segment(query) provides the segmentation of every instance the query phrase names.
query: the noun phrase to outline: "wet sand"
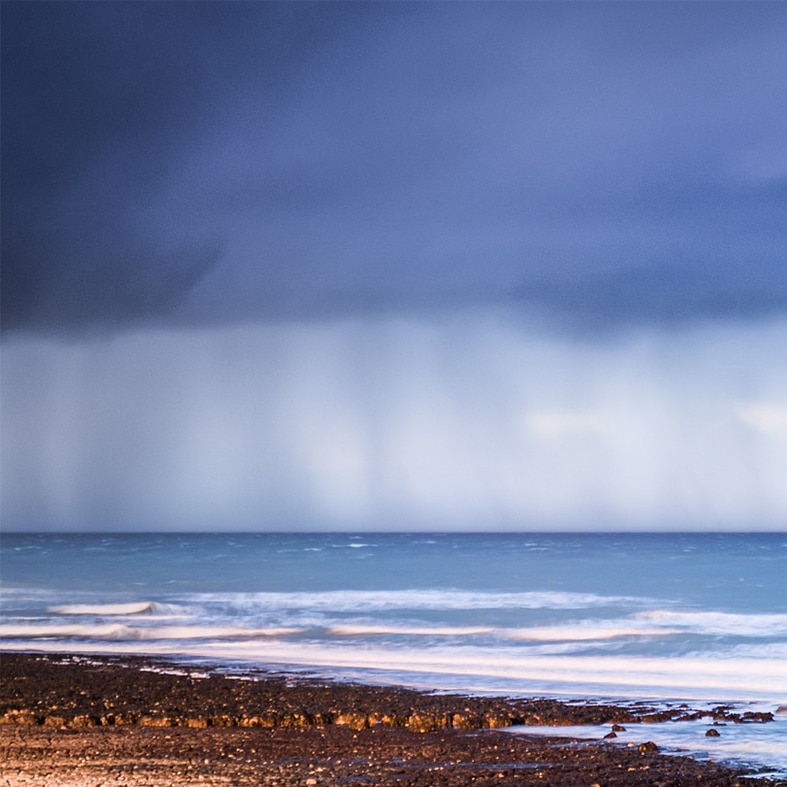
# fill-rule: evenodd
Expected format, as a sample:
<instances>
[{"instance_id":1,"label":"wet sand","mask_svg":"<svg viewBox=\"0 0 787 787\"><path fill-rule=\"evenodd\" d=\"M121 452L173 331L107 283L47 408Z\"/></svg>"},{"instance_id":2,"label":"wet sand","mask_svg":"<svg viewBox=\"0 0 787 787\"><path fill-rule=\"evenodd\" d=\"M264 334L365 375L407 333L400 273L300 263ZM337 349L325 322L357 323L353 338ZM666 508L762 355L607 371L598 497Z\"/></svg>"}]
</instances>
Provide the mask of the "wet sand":
<instances>
[{"instance_id":1,"label":"wet sand","mask_svg":"<svg viewBox=\"0 0 787 787\"><path fill-rule=\"evenodd\" d=\"M320 681L266 672L235 676L207 673L196 667L131 658L77 658L26 654L0 655L0 738L3 786L97 787L101 785L376 785L383 787L415 785L551 785L572 786L655 785L782 785L786 782L745 776L730 768L662 753L644 739L638 746L616 745L614 738L591 742L560 738L560 725L583 723L636 725L639 721L683 717L693 713L688 707L661 712L644 704L630 707L430 694L399 688ZM499 728L524 723L556 725L554 738L510 734ZM720 706L716 714L726 721L757 723L767 719L744 718Z\"/></svg>"}]
</instances>

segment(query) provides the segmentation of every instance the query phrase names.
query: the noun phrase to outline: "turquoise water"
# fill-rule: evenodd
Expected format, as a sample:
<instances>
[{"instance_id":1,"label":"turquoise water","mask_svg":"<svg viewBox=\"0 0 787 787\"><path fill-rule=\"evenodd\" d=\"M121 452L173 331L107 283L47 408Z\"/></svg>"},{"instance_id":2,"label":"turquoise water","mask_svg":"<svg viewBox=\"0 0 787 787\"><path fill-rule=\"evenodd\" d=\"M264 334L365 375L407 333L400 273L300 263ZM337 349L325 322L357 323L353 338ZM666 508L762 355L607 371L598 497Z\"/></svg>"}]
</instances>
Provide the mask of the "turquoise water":
<instances>
[{"instance_id":1,"label":"turquoise water","mask_svg":"<svg viewBox=\"0 0 787 787\"><path fill-rule=\"evenodd\" d=\"M490 692L705 703L732 702L746 708L774 710L787 703L787 538L782 534L373 534L265 534L3 535L2 540L2 612L0 648L83 653L136 653L194 658L227 666L251 664L438 689ZM779 766L779 750L787 750L784 716L775 723L733 731L743 755Z\"/></svg>"}]
</instances>

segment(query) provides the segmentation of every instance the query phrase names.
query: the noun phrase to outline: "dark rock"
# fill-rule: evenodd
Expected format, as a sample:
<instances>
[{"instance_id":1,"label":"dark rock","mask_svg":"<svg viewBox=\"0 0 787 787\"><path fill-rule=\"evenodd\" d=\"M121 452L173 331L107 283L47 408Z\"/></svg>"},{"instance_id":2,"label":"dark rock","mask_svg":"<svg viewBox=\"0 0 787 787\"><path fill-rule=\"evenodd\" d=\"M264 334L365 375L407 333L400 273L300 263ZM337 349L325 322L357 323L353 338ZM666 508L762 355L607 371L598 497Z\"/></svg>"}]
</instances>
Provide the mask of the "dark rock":
<instances>
[{"instance_id":1,"label":"dark rock","mask_svg":"<svg viewBox=\"0 0 787 787\"><path fill-rule=\"evenodd\" d=\"M282 787L328 784L385 787L485 787L537 783L541 787L599 784L611 787L696 787L775 786L773 781L743 775L741 770L661 753L653 742L622 746L612 738L624 722L632 724L654 715L665 722L693 712L686 707L656 710L645 702L622 707L543 700L437 695L400 688L301 680L265 672L250 672L248 681L215 672L196 680L187 667L133 658L93 658L79 661L67 657L4 653L0 680L0 740L5 780L10 784L49 784L54 771L62 775L62 783L87 783L82 768L90 761L91 783L192 785L221 783L229 786L268 784ZM609 742L576 740L561 732L562 724L613 725ZM512 724L549 724L555 729L551 737L506 734L485 728ZM742 714L740 721L767 721L766 715ZM729 723L735 714L728 708L717 709Z\"/></svg>"},{"instance_id":2,"label":"dark rock","mask_svg":"<svg viewBox=\"0 0 787 787\"><path fill-rule=\"evenodd\" d=\"M774 720L774 715L770 712L747 712L742 715L741 719L743 723L766 723Z\"/></svg>"},{"instance_id":3,"label":"dark rock","mask_svg":"<svg viewBox=\"0 0 787 787\"><path fill-rule=\"evenodd\" d=\"M659 750L659 748L655 742L651 741L647 741L638 745L638 753L643 754L657 753Z\"/></svg>"},{"instance_id":4,"label":"dark rock","mask_svg":"<svg viewBox=\"0 0 787 787\"><path fill-rule=\"evenodd\" d=\"M720 734L718 730L714 728L710 728L705 732L706 737L720 737Z\"/></svg>"}]
</instances>

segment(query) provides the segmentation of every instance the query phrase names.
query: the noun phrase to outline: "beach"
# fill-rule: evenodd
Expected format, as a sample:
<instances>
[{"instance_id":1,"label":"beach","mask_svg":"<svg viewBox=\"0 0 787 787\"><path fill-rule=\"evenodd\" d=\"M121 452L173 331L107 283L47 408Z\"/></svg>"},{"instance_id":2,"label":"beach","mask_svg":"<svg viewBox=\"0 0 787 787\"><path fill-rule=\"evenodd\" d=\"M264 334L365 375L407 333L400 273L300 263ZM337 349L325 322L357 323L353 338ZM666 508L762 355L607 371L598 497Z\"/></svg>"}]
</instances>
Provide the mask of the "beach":
<instances>
[{"instance_id":1,"label":"beach","mask_svg":"<svg viewBox=\"0 0 787 787\"><path fill-rule=\"evenodd\" d=\"M376 784L478 783L599 784L733 784L740 774L703 763L737 767L741 773L787 779L787 659L787 619L781 601L787 553L782 537L761 535L324 534L65 534L4 536L0 654L3 682L0 729L7 784L124 784L205 783L244 784L364 781ZM554 745L555 736L584 743Z\"/></svg>"},{"instance_id":2,"label":"beach","mask_svg":"<svg viewBox=\"0 0 787 787\"><path fill-rule=\"evenodd\" d=\"M616 743L612 729L661 719L666 723L694 712L688 706L667 711L646 705L615 705L421 692L404 688L322 680L260 670L227 674L183 663L128 657L89 657L4 653L0 686L0 730L4 784L10 787L45 784L60 787L97 787L101 785L451 785L672 785L773 785L787 782L745 775L739 770L666 753L644 738L638 745ZM562 737L560 727L582 723L608 725L607 737L590 741ZM768 719L719 707L708 726L767 723ZM554 738L510 733L529 724L554 725Z\"/></svg>"}]
</instances>

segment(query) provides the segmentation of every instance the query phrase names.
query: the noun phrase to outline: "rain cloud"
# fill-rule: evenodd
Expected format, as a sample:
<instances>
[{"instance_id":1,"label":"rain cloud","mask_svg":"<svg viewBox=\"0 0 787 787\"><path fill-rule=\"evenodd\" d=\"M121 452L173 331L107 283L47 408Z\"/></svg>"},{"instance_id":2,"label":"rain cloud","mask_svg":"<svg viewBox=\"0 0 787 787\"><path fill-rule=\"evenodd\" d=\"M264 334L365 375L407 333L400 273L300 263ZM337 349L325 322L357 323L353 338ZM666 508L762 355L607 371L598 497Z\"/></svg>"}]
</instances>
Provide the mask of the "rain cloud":
<instances>
[{"instance_id":1,"label":"rain cloud","mask_svg":"<svg viewBox=\"0 0 787 787\"><path fill-rule=\"evenodd\" d=\"M787 367L787 47L787 6L777 3L145 3L31 2L2 3L2 526L7 529L361 529L365 528L778 529L787 525Z\"/></svg>"}]
</instances>

